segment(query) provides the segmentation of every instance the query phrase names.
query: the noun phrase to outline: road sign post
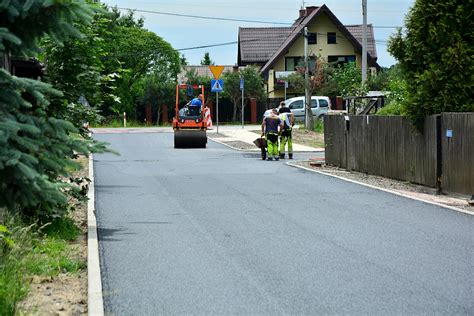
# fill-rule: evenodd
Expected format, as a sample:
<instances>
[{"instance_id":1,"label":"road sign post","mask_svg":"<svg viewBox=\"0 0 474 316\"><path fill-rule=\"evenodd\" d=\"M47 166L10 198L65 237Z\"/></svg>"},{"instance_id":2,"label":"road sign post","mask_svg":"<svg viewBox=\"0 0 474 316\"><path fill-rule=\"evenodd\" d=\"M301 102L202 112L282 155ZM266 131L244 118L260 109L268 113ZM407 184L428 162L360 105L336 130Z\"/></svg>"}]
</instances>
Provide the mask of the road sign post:
<instances>
[{"instance_id":1,"label":"road sign post","mask_svg":"<svg viewBox=\"0 0 474 316\"><path fill-rule=\"evenodd\" d=\"M219 97L218 99L219 92L223 92L223 81L218 79L222 73L224 69L224 66L216 66L210 65L209 68L213 75L215 79L216 80L211 80L211 92L216 92L216 123L217 135L219 132L219 101L218 103Z\"/></svg>"},{"instance_id":2,"label":"road sign post","mask_svg":"<svg viewBox=\"0 0 474 316\"><path fill-rule=\"evenodd\" d=\"M217 133L219 133L219 119L218 112L219 114L218 94L223 91L223 81L218 79L214 80L211 80L211 92L216 92L216 123Z\"/></svg>"},{"instance_id":3,"label":"road sign post","mask_svg":"<svg viewBox=\"0 0 474 316\"><path fill-rule=\"evenodd\" d=\"M244 80L242 77L240 80L240 89L242 92L241 101L242 99L242 109L241 113L242 119L242 129L244 129L244 98Z\"/></svg>"}]
</instances>

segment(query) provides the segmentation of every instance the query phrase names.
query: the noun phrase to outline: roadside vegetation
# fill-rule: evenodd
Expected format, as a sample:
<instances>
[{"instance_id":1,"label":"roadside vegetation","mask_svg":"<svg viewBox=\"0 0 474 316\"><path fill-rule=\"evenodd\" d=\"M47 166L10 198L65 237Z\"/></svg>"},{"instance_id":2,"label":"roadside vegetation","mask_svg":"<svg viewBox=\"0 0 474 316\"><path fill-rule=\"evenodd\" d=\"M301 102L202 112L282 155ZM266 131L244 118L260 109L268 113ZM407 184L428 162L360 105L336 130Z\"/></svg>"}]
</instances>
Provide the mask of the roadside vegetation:
<instances>
[{"instance_id":1,"label":"roadside vegetation","mask_svg":"<svg viewBox=\"0 0 474 316\"><path fill-rule=\"evenodd\" d=\"M43 225L36 223L32 224L27 220L7 215L2 231L4 235L0 243L1 247L0 272L0 310L3 315L14 315L17 310L17 303L28 295L29 284L34 276L45 278L53 278L61 274L76 274L85 269L87 264L86 260L80 257L78 247L70 244L80 235L80 230L69 217L59 218Z\"/></svg>"}]
</instances>

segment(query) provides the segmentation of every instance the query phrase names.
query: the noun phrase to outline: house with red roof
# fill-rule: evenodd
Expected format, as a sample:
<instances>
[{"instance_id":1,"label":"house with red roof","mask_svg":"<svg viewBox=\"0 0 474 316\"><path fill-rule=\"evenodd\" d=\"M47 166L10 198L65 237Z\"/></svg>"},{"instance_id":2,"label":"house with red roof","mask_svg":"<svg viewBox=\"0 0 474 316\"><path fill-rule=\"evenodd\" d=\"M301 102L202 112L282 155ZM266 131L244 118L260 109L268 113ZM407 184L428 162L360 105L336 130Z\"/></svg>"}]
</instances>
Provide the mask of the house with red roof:
<instances>
[{"instance_id":1,"label":"house with red roof","mask_svg":"<svg viewBox=\"0 0 474 316\"><path fill-rule=\"evenodd\" d=\"M318 7L312 6L299 10L299 16L290 27L239 27L238 44L238 66L258 65L264 78L269 98L284 98L284 86L280 79L293 72L304 63L304 28L308 27L308 56L315 58L322 58L328 62L341 64L351 62L355 62L360 68L362 63L362 25L343 25L327 6ZM368 37L368 52L367 56L368 66L373 72L380 68L377 62L377 55L373 28L371 24L367 25Z\"/></svg>"}]
</instances>

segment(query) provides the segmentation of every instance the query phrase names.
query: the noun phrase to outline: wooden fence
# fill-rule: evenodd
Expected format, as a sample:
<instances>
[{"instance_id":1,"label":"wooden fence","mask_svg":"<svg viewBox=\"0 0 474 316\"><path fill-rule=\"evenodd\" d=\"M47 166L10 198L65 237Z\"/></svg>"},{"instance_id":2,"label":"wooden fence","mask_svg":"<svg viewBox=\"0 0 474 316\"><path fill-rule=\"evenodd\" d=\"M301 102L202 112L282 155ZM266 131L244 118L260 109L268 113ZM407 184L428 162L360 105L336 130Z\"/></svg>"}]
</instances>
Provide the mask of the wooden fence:
<instances>
[{"instance_id":1,"label":"wooden fence","mask_svg":"<svg viewBox=\"0 0 474 316\"><path fill-rule=\"evenodd\" d=\"M446 113L425 118L424 133L419 133L413 126L408 119L400 116L325 116L326 163L348 169L416 183L432 187L438 187L446 191L472 195L474 191L474 159L474 113Z\"/></svg>"},{"instance_id":2,"label":"wooden fence","mask_svg":"<svg viewBox=\"0 0 474 316\"><path fill-rule=\"evenodd\" d=\"M470 195L474 195L474 113L444 113L441 117L441 127L442 167L442 171L441 186L445 191L462 193Z\"/></svg>"}]
</instances>

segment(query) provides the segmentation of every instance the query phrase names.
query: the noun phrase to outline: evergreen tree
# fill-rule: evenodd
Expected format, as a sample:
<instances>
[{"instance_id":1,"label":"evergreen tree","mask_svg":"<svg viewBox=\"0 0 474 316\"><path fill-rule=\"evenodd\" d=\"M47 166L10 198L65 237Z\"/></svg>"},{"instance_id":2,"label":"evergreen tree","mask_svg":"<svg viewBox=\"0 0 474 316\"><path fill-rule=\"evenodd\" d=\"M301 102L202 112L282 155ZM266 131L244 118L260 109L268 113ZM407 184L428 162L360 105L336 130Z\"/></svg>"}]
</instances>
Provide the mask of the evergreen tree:
<instances>
[{"instance_id":1,"label":"evergreen tree","mask_svg":"<svg viewBox=\"0 0 474 316\"><path fill-rule=\"evenodd\" d=\"M205 52L205 53L202 60L201 61L201 65L213 65L215 64L210 57L209 52Z\"/></svg>"},{"instance_id":2,"label":"evergreen tree","mask_svg":"<svg viewBox=\"0 0 474 316\"><path fill-rule=\"evenodd\" d=\"M474 23L472 17L474 10L474 2L461 0L430 1L426 0L417 0L406 18L406 30L403 34L400 29L397 34L392 37L389 43L389 51L398 60L406 78L408 91L408 98L403 108L418 126L422 125L424 117L428 115L444 112L474 111L474 81L472 77L474 70Z\"/></svg>"},{"instance_id":3,"label":"evergreen tree","mask_svg":"<svg viewBox=\"0 0 474 316\"><path fill-rule=\"evenodd\" d=\"M64 206L67 202L67 193L75 189L66 179L70 171L78 166L72 159L77 154L86 154L91 150L98 151L104 149L103 145L80 137L77 130L72 123L55 117L49 112L50 98L63 95L50 85L37 81L13 76L6 69L0 69L0 208L6 208L10 211L20 211L24 214L38 216L61 215L65 210ZM74 22L89 23L94 13L89 5L82 0L42 0L30 1L13 0L0 2L0 57L11 56L33 57L38 50L38 43L42 36L47 35L51 40L60 43L71 36L80 36L80 32L74 26Z\"/></svg>"}]
</instances>

